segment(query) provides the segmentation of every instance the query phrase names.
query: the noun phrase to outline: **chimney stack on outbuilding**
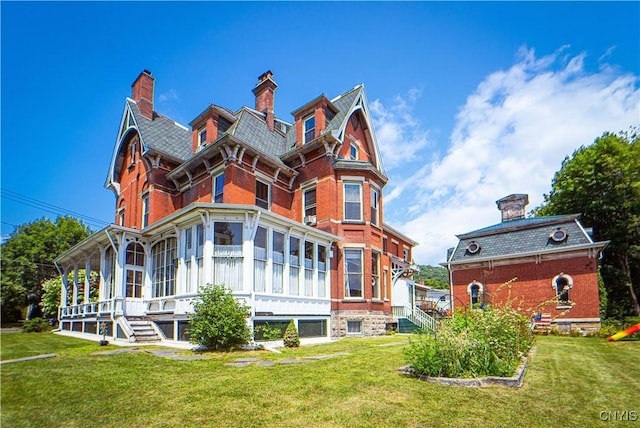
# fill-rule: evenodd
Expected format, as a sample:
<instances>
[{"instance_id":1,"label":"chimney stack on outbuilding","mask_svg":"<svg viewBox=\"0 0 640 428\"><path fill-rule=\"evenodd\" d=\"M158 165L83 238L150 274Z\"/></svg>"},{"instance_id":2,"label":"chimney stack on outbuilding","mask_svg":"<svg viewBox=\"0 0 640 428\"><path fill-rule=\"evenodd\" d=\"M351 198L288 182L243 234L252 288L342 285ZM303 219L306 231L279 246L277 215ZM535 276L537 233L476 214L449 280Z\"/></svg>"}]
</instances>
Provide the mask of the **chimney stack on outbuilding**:
<instances>
[{"instance_id":1,"label":"chimney stack on outbuilding","mask_svg":"<svg viewBox=\"0 0 640 428\"><path fill-rule=\"evenodd\" d=\"M155 79L148 70L143 70L132 85L132 99L137 102L141 114L150 119L152 119L154 106L154 91Z\"/></svg>"},{"instance_id":2,"label":"chimney stack on outbuilding","mask_svg":"<svg viewBox=\"0 0 640 428\"><path fill-rule=\"evenodd\" d=\"M512 194L496 201L498 208L502 214L502 222L525 218L525 207L529 204L528 194Z\"/></svg>"},{"instance_id":3,"label":"chimney stack on outbuilding","mask_svg":"<svg viewBox=\"0 0 640 428\"><path fill-rule=\"evenodd\" d=\"M275 126L274 99L274 93L278 86L272 78L274 74L269 70L258 77L258 82L256 86L253 90L255 97L255 109L260 112L265 113L266 117L266 122L269 130L273 131Z\"/></svg>"}]
</instances>

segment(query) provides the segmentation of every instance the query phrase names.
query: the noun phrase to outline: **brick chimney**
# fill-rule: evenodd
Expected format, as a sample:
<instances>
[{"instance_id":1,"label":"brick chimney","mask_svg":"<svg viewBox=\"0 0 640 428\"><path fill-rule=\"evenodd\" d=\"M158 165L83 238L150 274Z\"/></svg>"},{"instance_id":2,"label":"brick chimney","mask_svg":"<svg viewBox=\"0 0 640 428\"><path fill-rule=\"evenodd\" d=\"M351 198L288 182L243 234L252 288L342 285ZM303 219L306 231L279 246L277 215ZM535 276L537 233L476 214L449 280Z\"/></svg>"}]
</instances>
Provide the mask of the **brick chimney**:
<instances>
[{"instance_id":1,"label":"brick chimney","mask_svg":"<svg viewBox=\"0 0 640 428\"><path fill-rule=\"evenodd\" d=\"M274 95L277 85L273 79L273 73L269 70L258 77L258 82L256 86L253 90L255 97L255 109L266 114L266 122L269 130L273 131L274 129L275 116L274 109Z\"/></svg>"},{"instance_id":2,"label":"brick chimney","mask_svg":"<svg viewBox=\"0 0 640 428\"><path fill-rule=\"evenodd\" d=\"M132 99L137 102L141 114L150 119L152 118L154 106L154 89L155 79L148 70L143 70L132 85Z\"/></svg>"},{"instance_id":3,"label":"brick chimney","mask_svg":"<svg viewBox=\"0 0 640 428\"><path fill-rule=\"evenodd\" d=\"M502 222L525 218L525 208L529 201L527 194L512 194L496 201L498 208L502 214Z\"/></svg>"}]
</instances>

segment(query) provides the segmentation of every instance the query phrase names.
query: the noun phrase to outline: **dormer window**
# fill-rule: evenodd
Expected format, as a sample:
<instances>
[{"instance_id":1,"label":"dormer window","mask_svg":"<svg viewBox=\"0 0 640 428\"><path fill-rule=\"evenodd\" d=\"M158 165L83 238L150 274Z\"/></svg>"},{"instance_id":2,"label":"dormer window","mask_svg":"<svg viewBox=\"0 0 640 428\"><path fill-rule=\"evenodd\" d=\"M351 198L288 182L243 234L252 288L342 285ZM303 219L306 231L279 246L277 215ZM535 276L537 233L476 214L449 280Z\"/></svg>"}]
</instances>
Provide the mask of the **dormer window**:
<instances>
[{"instance_id":1,"label":"dormer window","mask_svg":"<svg viewBox=\"0 0 640 428\"><path fill-rule=\"evenodd\" d=\"M559 227L551 231L549 236L551 240L558 243L562 242L566 240L568 236L567 230L563 227Z\"/></svg>"},{"instance_id":2,"label":"dormer window","mask_svg":"<svg viewBox=\"0 0 640 428\"><path fill-rule=\"evenodd\" d=\"M466 251L470 254L475 254L479 252L481 248L479 243L478 243L475 241L471 241L466 247Z\"/></svg>"},{"instance_id":3,"label":"dormer window","mask_svg":"<svg viewBox=\"0 0 640 428\"><path fill-rule=\"evenodd\" d=\"M307 143L314 139L315 135L315 116L311 116L304 120L304 143Z\"/></svg>"},{"instance_id":4,"label":"dormer window","mask_svg":"<svg viewBox=\"0 0 640 428\"><path fill-rule=\"evenodd\" d=\"M350 156L352 160L358 160L358 148L356 144L352 143L351 142L350 149Z\"/></svg>"},{"instance_id":5,"label":"dormer window","mask_svg":"<svg viewBox=\"0 0 640 428\"><path fill-rule=\"evenodd\" d=\"M198 144L200 149L204 147L207 141L207 131L206 127L201 129L200 129L198 133Z\"/></svg>"}]
</instances>

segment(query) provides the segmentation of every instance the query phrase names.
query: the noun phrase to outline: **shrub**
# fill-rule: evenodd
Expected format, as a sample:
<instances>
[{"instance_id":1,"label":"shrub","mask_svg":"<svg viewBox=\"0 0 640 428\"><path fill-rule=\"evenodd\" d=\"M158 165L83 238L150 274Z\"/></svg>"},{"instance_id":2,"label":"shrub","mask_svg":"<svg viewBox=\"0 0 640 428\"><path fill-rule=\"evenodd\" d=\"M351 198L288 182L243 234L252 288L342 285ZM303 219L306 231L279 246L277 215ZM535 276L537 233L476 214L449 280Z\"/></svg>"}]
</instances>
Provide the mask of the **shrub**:
<instances>
[{"instance_id":1,"label":"shrub","mask_svg":"<svg viewBox=\"0 0 640 428\"><path fill-rule=\"evenodd\" d=\"M25 320L23 324L23 332L43 332L49 330L49 326L48 321L42 318L38 317L30 320Z\"/></svg>"},{"instance_id":2,"label":"shrub","mask_svg":"<svg viewBox=\"0 0 640 428\"><path fill-rule=\"evenodd\" d=\"M247 325L248 308L236 301L231 291L227 290L221 285L207 285L202 287L193 302L194 313L190 316L190 327L187 332L190 336L190 342L212 350L228 350L248 343L251 337L251 332Z\"/></svg>"},{"instance_id":3,"label":"shrub","mask_svg":"<svg viewBox=\"0 0 640 428\"><path fill-rule=\"evenodd\" d=\"M259 340L270 341L277 340L283 337L283 331L280 327L274 326L269 325L269 323L265 323L264 325L260 325L254 328L254 340L258 341Z\"/></svg>"},{"instance_id":4,"label":"shrub","mask_svg":"<svg viewBox=\"0 0 640 428\"><path fill-rule=\"evenodd\" d=\"M288 325L285 331L284 338L284 343L285 347L299 347L300 341L297 329L294 320L291 320Z\"/></svg>"},{"instance_id":5,"label":"shrub","mask_svg":"<svg viewBox=\"0 0 640 428\"><path fill-rule=\"evenodd\" d=\"M456 314L451 318L440 321L437 332L422 332L417 341L413 341L405 351L405 359L416 372L429 376L460 377L499 376L512 376L521 361L522 356L528 352L533 343L534 337L529 325L529 319L510 307L487 307L482 310L475 310L465 313Z\"/></svg>"}]
</instances>

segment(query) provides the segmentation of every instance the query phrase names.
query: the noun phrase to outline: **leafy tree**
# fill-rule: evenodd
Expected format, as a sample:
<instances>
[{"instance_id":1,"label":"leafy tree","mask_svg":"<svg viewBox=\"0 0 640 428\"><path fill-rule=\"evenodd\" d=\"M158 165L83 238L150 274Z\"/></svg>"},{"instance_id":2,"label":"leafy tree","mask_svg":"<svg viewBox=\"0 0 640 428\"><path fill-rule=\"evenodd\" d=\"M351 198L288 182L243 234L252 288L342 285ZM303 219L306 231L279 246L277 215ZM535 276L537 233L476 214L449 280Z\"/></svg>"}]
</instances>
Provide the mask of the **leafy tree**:
<instances>
[{"instance_id":1,"label":"leafy tree","mask_svg":"<svg viewBox=\"0 0 640 428\"><path fill-rule=\"evenodd\" d=\"M605 133L591 145L581 147L563 161L561 169L554 176L551 193L544 195L544 204L533 211L537 215L552 215L574 213L582 213L581 221L585 227L593 227L595 241L611 240L605 252L601 270L607 294L607 315L621 317L630 312L640 316L640 305L638 301L640 282L640 146L638 130L633 128L628 132L622 132L618 134Z\"/></svg>"},{"instance_id":2,"label":"leafy tree","mask_svg":"<svg viewBox=\"0 0 640 428\"><path fill-rule=\"evenodd\" d=\"M28 295L35 294L40 297L43 291L42 284L47 280L55 277L59 274L53 263L56 258L73 246L90 235L91 231L84 223L70 216L60 216L54 221L44 218L18 226L6 241L1 246L2 259L1 270L1 298L2 318L3 322L16 321L20 315L20 308L26 305L26 299Z\"/></svg>"},{"instance_id":3,"label":"leafy tree","mask_svg":"<svg viewBox=\"0 0 640 428\"><path fill-rule=\"evenodd\" d=\"M445 289L449 288L448 272L444 267L435 266L419 265L420 269L419 273L413 278L417 281L423 280L425 285L434 288L441 289Z\"/></svg>"},{"instance_id":4,"label":"leafy tree","mask_svg":"<svg viewBox=\"0 0 640 428\"><path fill-rule=\"evenodd\" d=\"M248 307L238 302L234 297L231 291L226 289L223 285L209 285L201 288L193 303L194 312L190 319L190 327L188 332L191 342L212 350L228 350L248 343L251 338L251 332L247 325Z\"/></svg>"}]
</instances>

